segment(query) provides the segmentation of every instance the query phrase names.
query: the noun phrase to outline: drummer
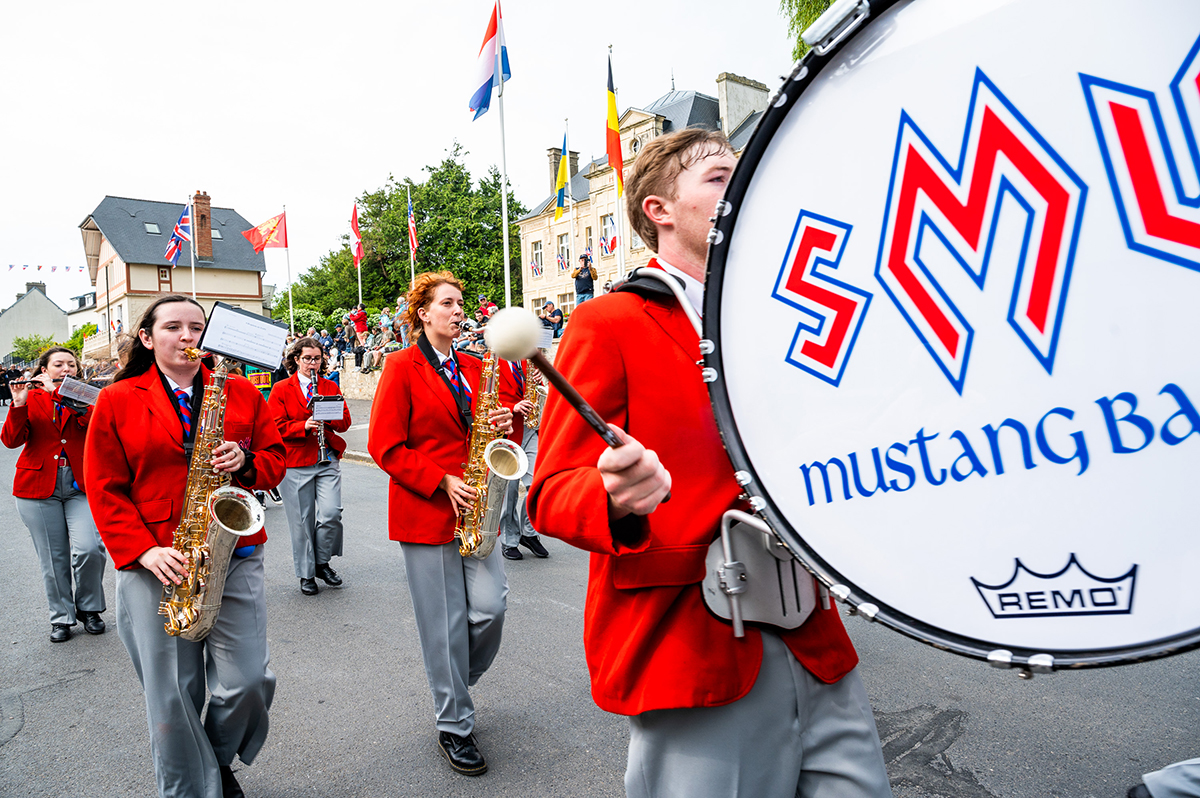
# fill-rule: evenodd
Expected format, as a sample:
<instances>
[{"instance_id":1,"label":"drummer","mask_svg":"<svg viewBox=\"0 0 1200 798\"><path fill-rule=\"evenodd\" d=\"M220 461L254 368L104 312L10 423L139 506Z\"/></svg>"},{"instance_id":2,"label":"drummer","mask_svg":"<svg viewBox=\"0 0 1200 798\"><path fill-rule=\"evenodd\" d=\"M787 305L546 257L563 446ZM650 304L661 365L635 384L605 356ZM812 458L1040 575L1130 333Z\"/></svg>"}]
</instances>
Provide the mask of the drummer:
<instances>
[{"instance_id":1,"label":"drummer","mask_svg":"<svg viewBox=\"0 0 1200 798\"><path fill-rule=\"evenodd\" d=\"M542 421L543 443L527 505L537 529L592 552L584 637L593 695L600 708L630 717L630 744L625 783L628 796L891 796L870 704L856 669L858 658L834 606L816 609L803 625L791 631L748 628L741 640L705 606L701 589L706 553L726 509L746 509L721 441L697 362L700 357L698 336L672 294L636 288L607 294L576 308L554 363L626 443L610 450L558 394L552 394ZM648 264L677 278L697 313L702 311L709 220L737 162L726 139L719 132L690 128L655 139L642 150L626 185L626 200L632 227L658 256Z\"/></svg>"}]
</instances>

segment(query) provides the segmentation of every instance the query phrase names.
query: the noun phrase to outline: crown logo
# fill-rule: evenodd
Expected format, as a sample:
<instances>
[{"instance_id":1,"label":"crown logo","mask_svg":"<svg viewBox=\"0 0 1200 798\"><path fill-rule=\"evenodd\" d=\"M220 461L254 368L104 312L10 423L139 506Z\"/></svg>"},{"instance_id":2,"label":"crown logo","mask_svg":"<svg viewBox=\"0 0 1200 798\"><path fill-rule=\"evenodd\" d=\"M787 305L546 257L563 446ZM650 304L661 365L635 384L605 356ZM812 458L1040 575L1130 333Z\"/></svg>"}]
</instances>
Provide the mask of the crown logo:
<instances>
[{"instance_id":1,"label":"crown logo","mask_svg":"<svg viewBox=\"0 0 1200 798\"><path fill-rule=\"evenodd\" d=\"M1033 571L1016 558L1013 574L1006 583L990 586L971 576L973 583L994 618L1014 618L1130 614L1132 610L1137 568L1134 563L1124 575L1110 578L1096 576L1085 570L1073 552L1064 567L1055 573L1044 574Z\"/></svg>"}]
</instances>

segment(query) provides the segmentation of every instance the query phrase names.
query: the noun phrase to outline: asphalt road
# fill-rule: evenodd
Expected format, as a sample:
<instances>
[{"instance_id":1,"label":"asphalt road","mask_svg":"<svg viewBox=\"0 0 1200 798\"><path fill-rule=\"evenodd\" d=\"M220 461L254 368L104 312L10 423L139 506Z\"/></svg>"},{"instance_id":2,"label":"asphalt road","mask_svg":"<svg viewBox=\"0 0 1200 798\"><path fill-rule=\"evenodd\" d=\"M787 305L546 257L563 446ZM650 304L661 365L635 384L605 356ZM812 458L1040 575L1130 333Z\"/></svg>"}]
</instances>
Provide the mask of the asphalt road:
<instances>
[{"instance_id":1,"label":"asphalt road","mask_svg":"<svg viewBox=\"0 0 1200 798\"><path fill-rule=\"evenodd\" d=\"M266 572L272 666L278 678L269 739L253 767L234 766L250 798L309 796L620 796L628 736L624 719L598 711L591 700L581 641L587 557L557 541L546 540L551 559L506 563L511 590L503 646L491 671L476 685L477 733L491 771L475 780L453 774L436 751L433 720L399 548L386 535L386 477L372 466L347 461L344 466L345 557L333 561L346 586L305 598L293 573L283 508L269 506ZM846 620L862 659L861 668L875 711L897 797L1121 798L1142 772L1200 754L1200 653L1107 670L1039 676L1030 681L916 643L855 617ZM0 796L148 796L155 792L143 698L133 668L117 635L112 568L106 573L109 633L51 645L47 611L34 549L11 501L0 506ZM0 449L0 475L12 475L17 452ZM351 448L365 449L366 427L351 433ZM354 403L355 424L367 422L366 403Z\"/></svg>"}]
</instances>

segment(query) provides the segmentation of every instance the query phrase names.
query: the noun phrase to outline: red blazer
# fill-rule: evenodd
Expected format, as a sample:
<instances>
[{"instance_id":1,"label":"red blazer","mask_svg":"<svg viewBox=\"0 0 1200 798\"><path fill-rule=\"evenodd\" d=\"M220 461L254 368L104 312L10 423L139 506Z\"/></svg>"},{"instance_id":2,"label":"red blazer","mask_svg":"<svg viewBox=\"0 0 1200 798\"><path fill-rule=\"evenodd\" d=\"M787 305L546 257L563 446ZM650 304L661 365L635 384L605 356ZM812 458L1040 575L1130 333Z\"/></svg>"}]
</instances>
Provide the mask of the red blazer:
<instances>
[{"instance_id":1,"label":"red blazer","mask_svg":"<svg viewBox=\"0 0 1200 798\"><path fill-rule=\"evenodd\" d=\"M288 468L311 466L318 462L318 443L316 431L309 435L304 424L312 414L296 373L285 380L277 383L272 388L267 404L278 426L278 430L286 449L286 464ZM346 451L346 442L336 433L346 431L352 423L348 403L344 408L343 419L335 422L327 422L326 435L326 447L340 457ZM318 380L317 390L320 395L340 396L340 387L332 380L325 378Z\"/></svg>"},{"instance_id":2,"label":"red blazer","mask_svg":"<svg viewBox=\"0 0 1200 798\"><path fill-rule=\"evenodd\" d=\"M500 404L512 410L516 403L524 399L524 393L520 388L512 372L512 365L510 361L500 360L498 369L500 382L498 396ZM507 436L509 440L519 445L523 442L525 414L514 411L512 432ZM519 361L518 363L524 374L528 373L527 361Z\"/></svg>"},{"instance_id":3,"label":"red blazer","mask_svg":"<svg viewBox=\"0 0 1200 798\"><path fill-rule=\"evenodd\" d=\"M82 487L84 483L84 445L91 409L80 416L65 408L61 408L60 419L56 422L54 416L54 397L58 395L57 389L51 394L39 389L29 390L27 403L21 407L11 407L0 433L0 441L8 448L24 447L16 464L13 492L15 497L31 499L46 499L52 495L56 487L59 456L64 447L76 482Z\"/></svg>"},{"instance_id":4,"label":"red blazer","mask_svg":"<svg viewBox=\"0 0 1200 798\"><path fill-rule=\"evenodd\" d=\"M437 487L444 475L462 476L468 456L468 432L461 419L450 389L426 359L417 344L388 355L373 400L367 449L374 460L391 478L389 493L389 538L404 542L439 545L451 542L456 521L448 495ZM457 361L474 394L478 394L482 366L480 360L457 353Z\"/></svg>"},{"instance_id":5,"label":"red blazer","mask_svg":"<svg viewBox=\"0 0 1200 798\"><path fill-rule=\"evenodd\" d=\"M529 516L537 530L592 552L585 616L584 640L594 699L606 711L629 715L657 709L723 705L741 698L753 687L762 661L761 633L750 627L742 640L706 609L699 584L704 577L706 548L719 534L720 517L728 508L744 509L700 373L698 337L675 300L648 300L631 293L612 293L577 306L554 363L605 420L623 428L657 454L672 476L672 497L645 518L630 516L617 523L635 542L630 546L615 543L608 519L607 498L596 463L606 445L557 392L551 392L541 424L540 447L528 503ZM834 606L824 611L818 608L801 628L780 635L798 660L821 681L833 683L857 665L857 656Z\"/></svg>"},{"instance_id":6,"label":"red blazer","mask_svg":"<svg viewBox=\"0 0 1200 798\"><path fill-rule=\"evenodd\" d=\"M93 411L84 453L89 503L97 528L117 569L140 567L136 558L154 546L171 546L183 509L188 466L183 446L181 422L161 383L156 367L139 376L118 382L103 389ZM233 484L248 489L267 489L276 486L284 475L285 449L273 418L257 388L243 378L231 375L226 383L225 439L238 442L255 454L252 471L233 479ZM243 545L256 545L266 541L265 529L245 539ZM206 384L211 376L207 368L202 368Z\"/></svg>"}]
</instances>

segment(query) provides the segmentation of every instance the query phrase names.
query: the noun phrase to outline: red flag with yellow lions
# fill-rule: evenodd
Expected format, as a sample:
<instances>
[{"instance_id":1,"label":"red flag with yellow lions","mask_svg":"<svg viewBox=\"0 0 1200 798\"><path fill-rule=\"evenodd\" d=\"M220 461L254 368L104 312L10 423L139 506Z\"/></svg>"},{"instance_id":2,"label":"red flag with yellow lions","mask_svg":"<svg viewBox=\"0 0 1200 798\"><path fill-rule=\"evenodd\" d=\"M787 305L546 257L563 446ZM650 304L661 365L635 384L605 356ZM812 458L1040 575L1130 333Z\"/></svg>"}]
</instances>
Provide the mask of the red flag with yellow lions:
<instances>
[{"instance_id":1,"label":"red flag with yellow lions","mask_svg":"<svg viewBox=\"0 0 1200 798\"><path fill-rule=\"evenodd\" d=\"M266 248L287 248L286 213L282 213L249 230L245 231L241 234L251 243L256 253L261 252Z\"/></svg>"}]
</instances>

